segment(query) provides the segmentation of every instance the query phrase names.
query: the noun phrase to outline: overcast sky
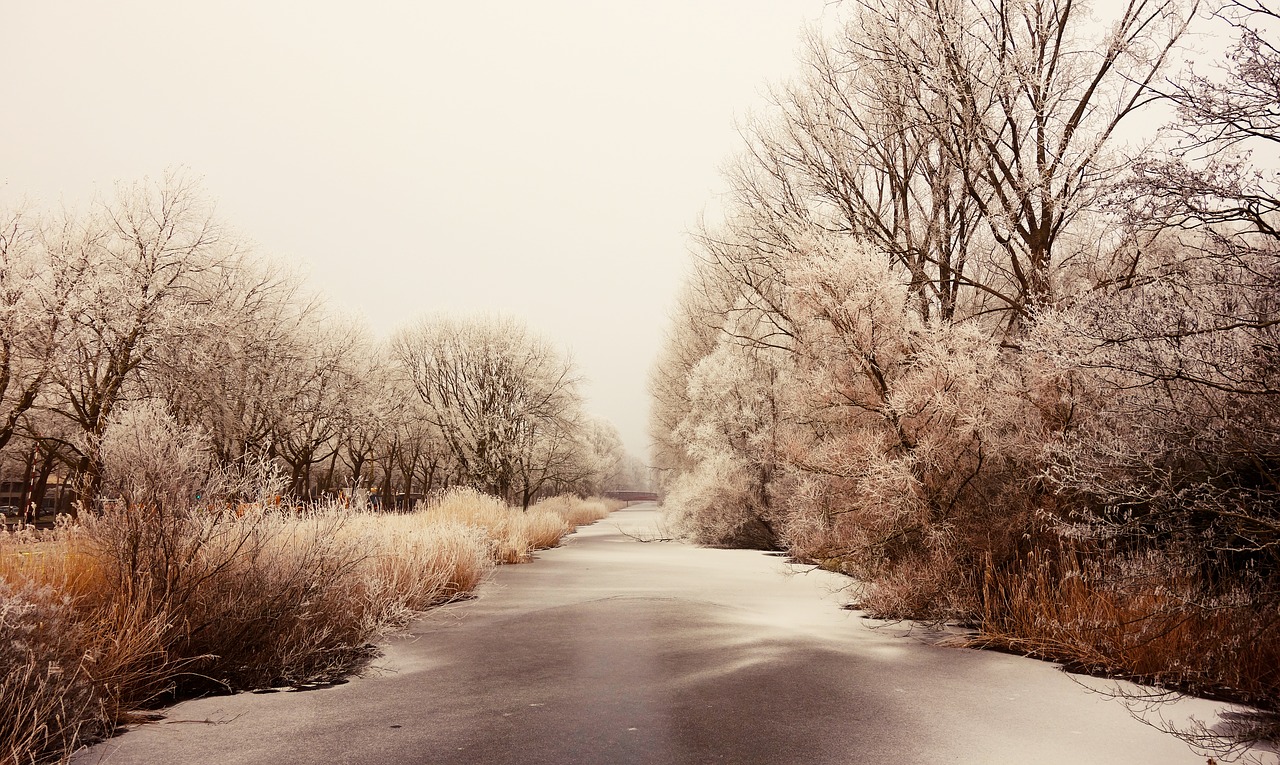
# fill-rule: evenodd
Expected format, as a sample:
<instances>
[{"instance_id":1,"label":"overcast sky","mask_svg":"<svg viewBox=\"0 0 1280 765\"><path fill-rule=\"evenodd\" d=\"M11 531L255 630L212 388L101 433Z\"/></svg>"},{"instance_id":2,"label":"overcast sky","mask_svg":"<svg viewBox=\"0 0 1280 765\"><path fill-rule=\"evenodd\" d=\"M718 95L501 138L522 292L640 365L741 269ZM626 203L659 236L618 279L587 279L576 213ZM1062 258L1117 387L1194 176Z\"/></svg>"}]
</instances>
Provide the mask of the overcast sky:
<instances>
[{"instance_id":1,"label":"overcast sky","mask_svg":"<svg viewBox=\"0 0 1280 765\"><path fill-rule=\"evenodd\" d=\"M632 452L647 453L645 379L687 260L687 232L721 187L718 167L739 148L734 120L761 106L767 82L791 74L803 26L824 19L825 0L724 0L413 2L75 2L0 0L0 204L24 198L33 206L81 205L97 191L109 194L115 181L157 177L168 167L185 166L201 177L222 218L264 252L301 265L334 306L362 314L380 336L424 312L501 312L519 317L571 351L587 379L592 411L614 422Z\"/></svg>"}]
</instances>

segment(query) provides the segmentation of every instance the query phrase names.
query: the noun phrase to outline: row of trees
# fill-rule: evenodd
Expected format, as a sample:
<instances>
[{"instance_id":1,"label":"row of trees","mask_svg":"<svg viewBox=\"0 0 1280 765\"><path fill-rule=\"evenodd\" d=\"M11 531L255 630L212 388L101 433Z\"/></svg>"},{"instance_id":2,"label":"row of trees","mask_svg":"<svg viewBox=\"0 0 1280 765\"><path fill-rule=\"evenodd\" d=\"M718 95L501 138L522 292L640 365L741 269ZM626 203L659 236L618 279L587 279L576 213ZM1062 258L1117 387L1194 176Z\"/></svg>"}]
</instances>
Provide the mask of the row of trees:
<instances>
[{"instance_id":1,"label":"row of trees","mask_svg":"<svg viewBox=\"0 0 1280 765\"><path fill-rule=\"evenodd\" d=\"M1277 11L1267 0L1220 0L1207 9L1183 0L1136 0L1092 9L1072 0L849 0L838 32L811 37L801 77L775 91L773 112L748 124L745 150L728 171L732 189L725 219L704 225L695 237L697 262L650 385L655 399L652 431L674 525L701 542L781 547L869 582L866 604L885 615L957 617L996 629L1013 596L998 583L1025 580L1051 557L1050 580L1083 568L1117 591L1179 592L1168 617L1183 624L1223 608L1245 614L1254 631L1219 636L1237 650L1274 652L1280 641L1280 379L1280 192L1276 170L1250 158L1273 159L1280 140ZM1177 45L1201 12L1238 35L1219 72L1175 71ZM1243 696L1274 707L1280 682L1274 671L1245 681L1179 677L1185 685L1232 684ZM1139 132L1134 118L1153 103L1171 105L1174 123L1136 149L1119 138Z\"/></svg>"},{"instance_id":2,"label":"row of trees","mask_svg":"<svg viewBox=\"0 0 1280 765\"><path fill-rule=\"evenodd\" d=\"M385 497L421 495L448 484L470 484L524 504L540 492L612 489L630 467L614 428L584 414L574 367L560 351L509 319L426 320L387 343L375 342L359 323L327 312L294 275L257 256L217 220L196 184L177 172L158 181L121 185L113 199L97 201L86 214L12 210L0 219L0 454L7 478L21 480L27 502L39 505L51 476L66 477L75 490L66 503L92 506L103 493L109 455L135 461L148 449L163 460L196 450L199 471L264 458L288 475L291 493L302 499L345 487L373 489Z\"/></svg>"}]
</instances>

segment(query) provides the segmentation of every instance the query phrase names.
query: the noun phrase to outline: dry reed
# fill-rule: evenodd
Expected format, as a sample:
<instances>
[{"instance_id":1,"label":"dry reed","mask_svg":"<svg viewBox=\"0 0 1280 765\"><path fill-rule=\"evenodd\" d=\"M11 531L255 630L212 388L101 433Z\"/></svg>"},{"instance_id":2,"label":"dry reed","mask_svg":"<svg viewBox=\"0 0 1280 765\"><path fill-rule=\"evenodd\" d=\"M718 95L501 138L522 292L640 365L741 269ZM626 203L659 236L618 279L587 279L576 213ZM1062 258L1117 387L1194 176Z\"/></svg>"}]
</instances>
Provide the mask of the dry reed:
<instances>
[{"instance_id":1,"label":"dry reed","mask_svg":"<svg viewBox=\"0 0 1280 765\"><path fill-rule=\"evenodd\" d=\"M557 495L537 502L530 507L531 511L539 510L553 512L559 515L572 527L588 525L604 518L624 504L616 501L597 497L583 499L573 495Z\"/></svg>"},{"instance_id":2,"label":"dry reed","mask_svg":"<svg viewBox=\"0 0 1280 765\"><path fill-rule=\"evenodd\" d=\"M1259 612L1256 599L1243 592L1207 593L1202 580L1154 554L1138 559L1067 551L1028 556L1014 566L1000 569L988 566L985 576L979 636L974 643L1057 661L1077 671L1133 679L1163 687L1254 704L1273 711L1280 700L1280 626L1274 613Z\"/></svg>"},{"instance_id":3,"label":"dry reed","mask_svg":"<svg viewBox=\"0 0 1280 765\"><path fill-rule=\"evenodd\" d=\"M405 626L418 611L464 596L482 581L495 563L527 560L533 550L555 546L573 527L560 512L545 508L522 512L476 492L454 490L415 514L385 515L333 505L300 512L268 507L240 514L208 508L115 508L47 532L0 532L0 696L0 765L23 765L58 760L79 745L105 735L149 706L184 695L329 681L357 670L370 656L369 640L378 634ZM571 502L576 523L588 515Z\"/></svg>"},{"instance_id":4,"label":"dry reed","mask_svg":"<svg viewBox=\"0 0 1280 765\"><path fill-rule=\"evenodd\" d=\"M433 520L446 520L482 528L494 541L494 559L500 563L516 563L529 560L533 551L555 547L572 528L559 513L532 508L526 511L510 507L503 500L466 488L453 488L427 503L424 512Z\"/></svg>"}]
</instances>

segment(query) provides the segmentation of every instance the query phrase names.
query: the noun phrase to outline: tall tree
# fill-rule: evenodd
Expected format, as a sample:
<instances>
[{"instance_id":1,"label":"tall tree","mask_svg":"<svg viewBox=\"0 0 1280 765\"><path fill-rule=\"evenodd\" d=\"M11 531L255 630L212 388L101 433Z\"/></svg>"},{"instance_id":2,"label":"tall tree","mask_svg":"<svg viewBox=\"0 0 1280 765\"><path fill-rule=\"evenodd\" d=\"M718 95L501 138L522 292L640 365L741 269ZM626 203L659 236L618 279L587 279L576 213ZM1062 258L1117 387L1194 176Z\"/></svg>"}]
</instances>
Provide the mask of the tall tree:
<instances>
[{"instance_id":1,"label":"tall tree","mask_svg":"<svg viewBox=\"0 0 1280 765\"><path fill-rule=\"evenodd\" d=\"M68 305L89 270L94 233L84 231L70 216L63 216L56 226L20 211L0 216L0 450L9 444L19 428L22 417L35 406L48 380L56 354L60 351L68 330Z\"/></svg>"},{"instance_id":2,"label":"tall tree","mask_svg":"<svg viewBox=\"0 0 1280 765\"><path fill-rule=\"evenodd\" d=\"M195 182L172 172L159 181L119 186L115 200L99 202L87 226L93 233L88 237L89 278L67 303L68 332L50 376L54 389L49 410L74 422L79 435L61 444L69 453L82 483L81 499L90 504L95 497L102 477L98 443L116 406L137 392L138 377L169 347L179 343L190 327L208 319L205 307L197 298L200 280L236 255L237 248L213 217Z\"/></svg>"}]
</instances>

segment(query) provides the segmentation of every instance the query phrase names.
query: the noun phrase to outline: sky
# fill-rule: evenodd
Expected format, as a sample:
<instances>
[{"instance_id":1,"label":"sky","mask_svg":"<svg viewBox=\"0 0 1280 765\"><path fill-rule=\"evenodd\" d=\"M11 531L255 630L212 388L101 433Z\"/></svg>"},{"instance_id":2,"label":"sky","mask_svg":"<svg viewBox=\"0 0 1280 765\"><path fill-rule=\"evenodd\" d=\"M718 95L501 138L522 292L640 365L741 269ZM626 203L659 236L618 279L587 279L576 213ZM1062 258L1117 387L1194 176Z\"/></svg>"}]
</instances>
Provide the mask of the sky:
<instances>
[{"instance_id":1,"label":"sky","mask_svg":"<svg viewBox=\"0 0 1280 765\"><path fill-rule=\"evenodd\" d=\"M765 106L768 84L792 75L803 30L832 14L825 0L721 0L416 2L389 0L361 3L253 1L0 2L0 204L24 203L39 210L82 206L96 194L109 196L116 182L158 177L177 166L201 180L220 217L266 256L299 265L333 308L364 316L375 335L384 336L425 313L501 313L519 318L570 352L585 377L590 411L615 423L630 452L647 455L647 378L688 260L688 232L723 189L719 168L741 147L736 125Z\"/></svg>"}]
</instances>

